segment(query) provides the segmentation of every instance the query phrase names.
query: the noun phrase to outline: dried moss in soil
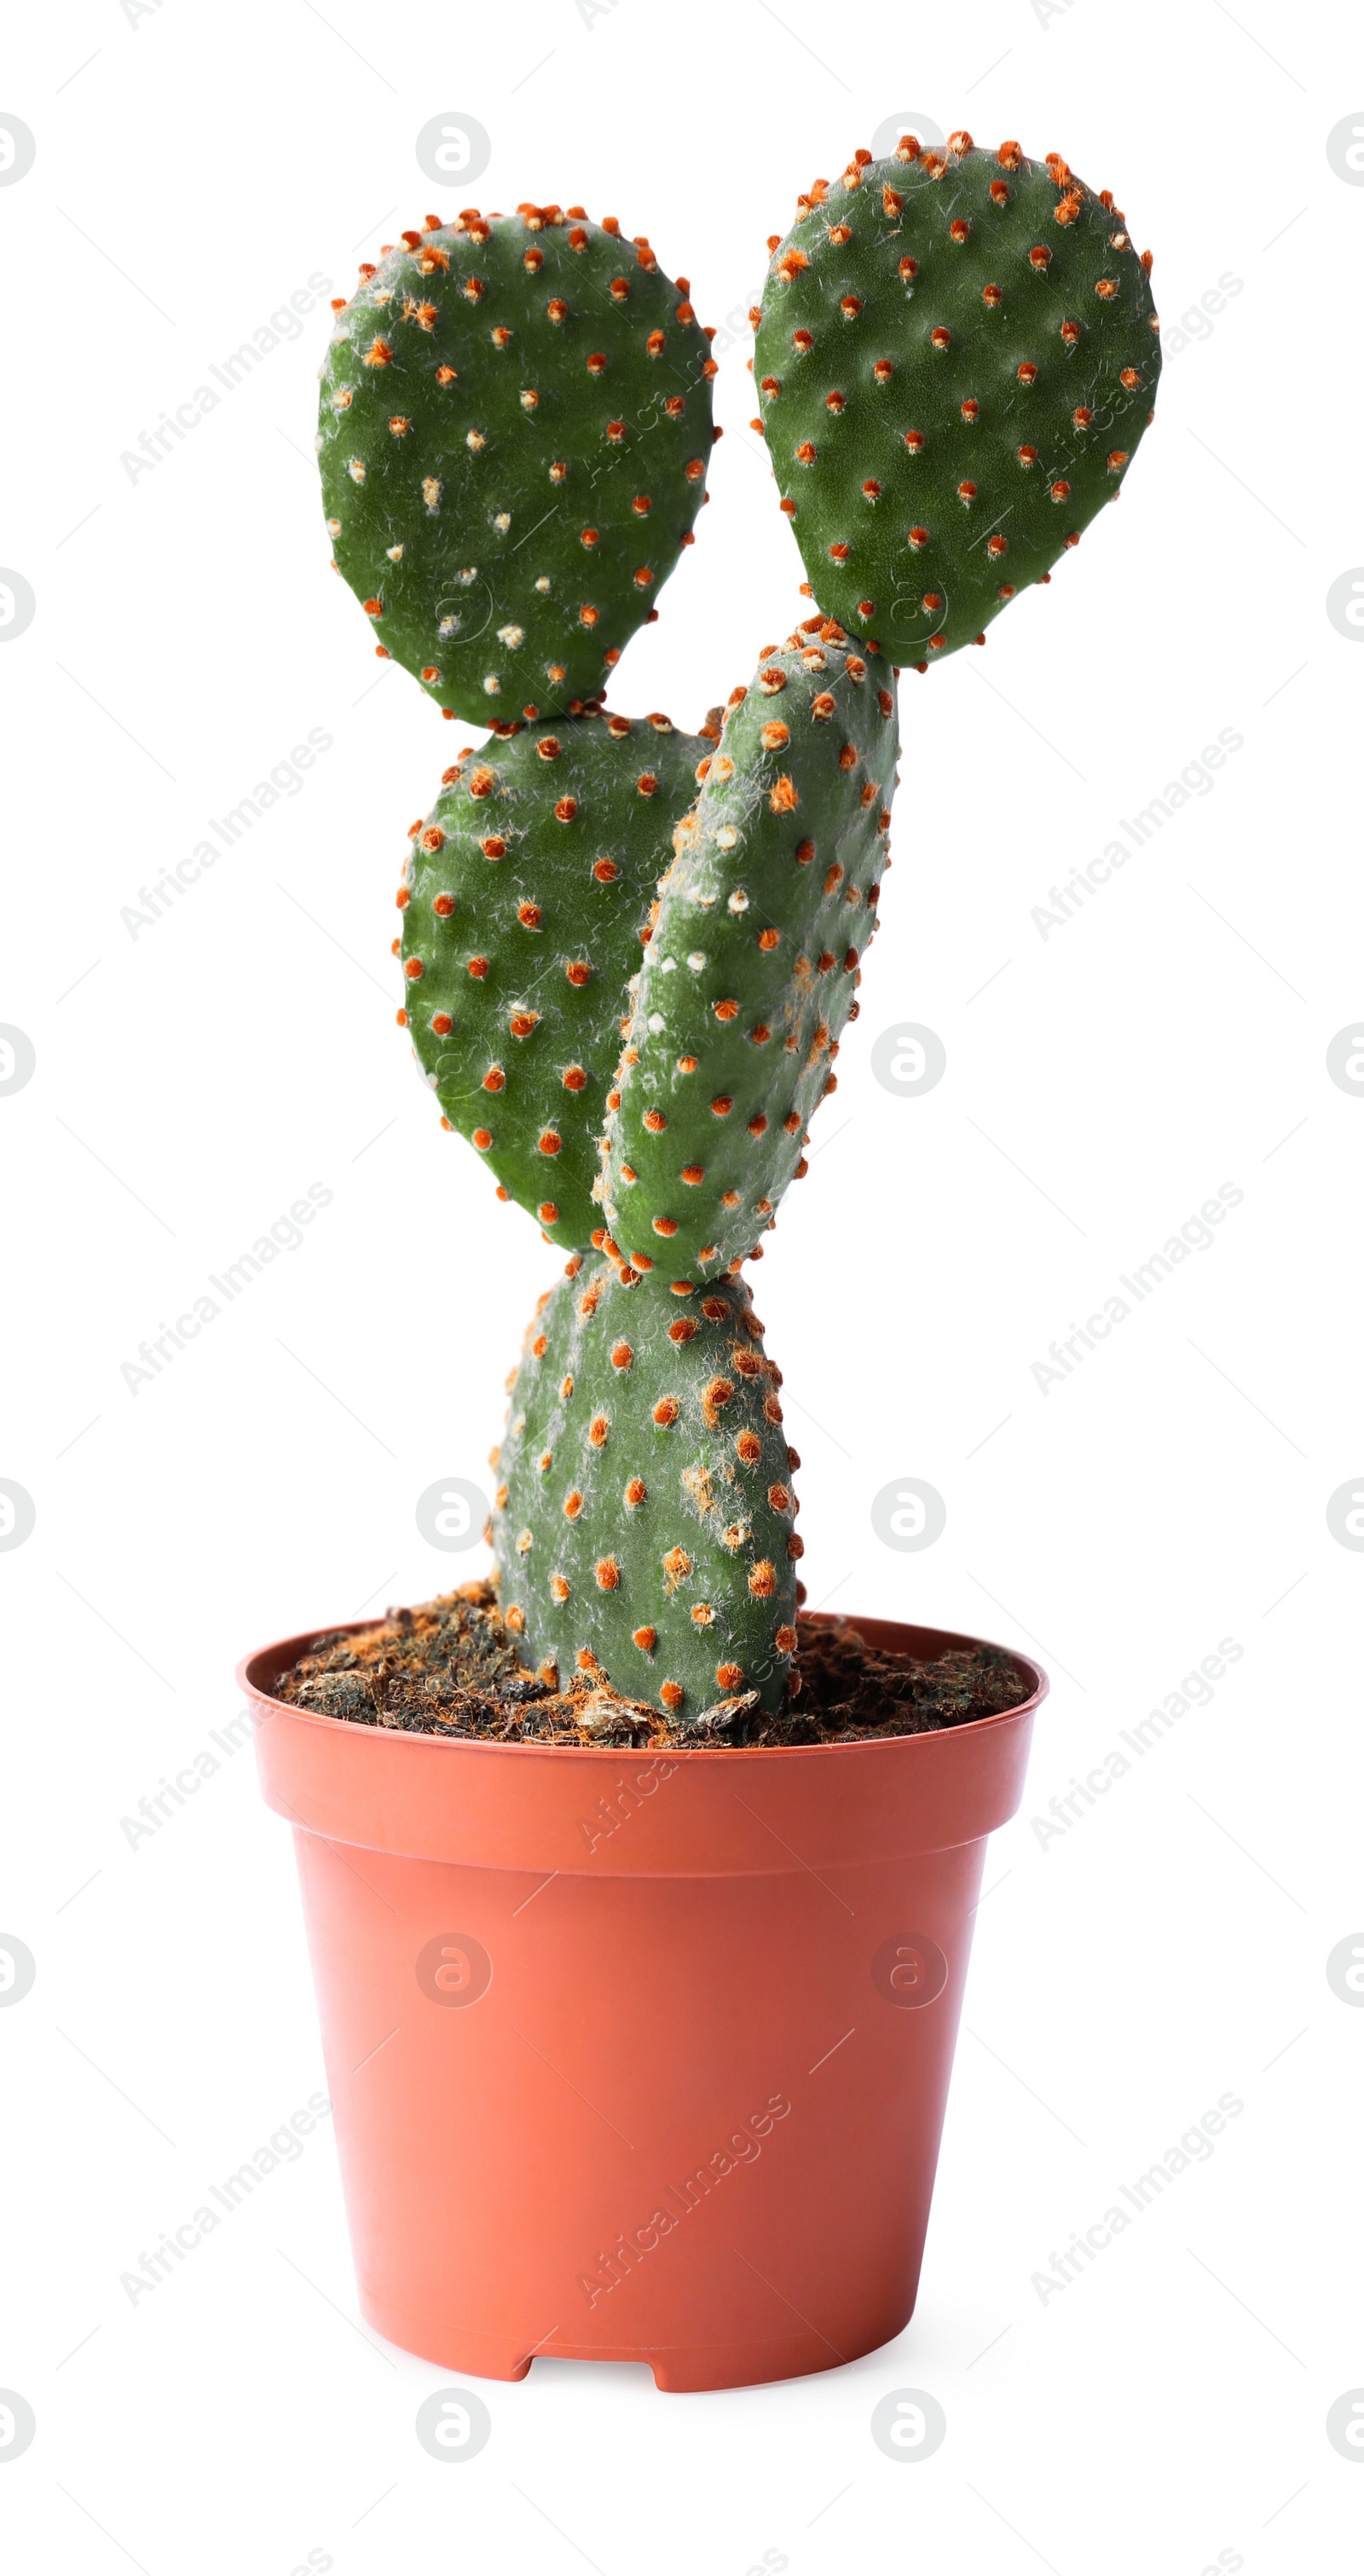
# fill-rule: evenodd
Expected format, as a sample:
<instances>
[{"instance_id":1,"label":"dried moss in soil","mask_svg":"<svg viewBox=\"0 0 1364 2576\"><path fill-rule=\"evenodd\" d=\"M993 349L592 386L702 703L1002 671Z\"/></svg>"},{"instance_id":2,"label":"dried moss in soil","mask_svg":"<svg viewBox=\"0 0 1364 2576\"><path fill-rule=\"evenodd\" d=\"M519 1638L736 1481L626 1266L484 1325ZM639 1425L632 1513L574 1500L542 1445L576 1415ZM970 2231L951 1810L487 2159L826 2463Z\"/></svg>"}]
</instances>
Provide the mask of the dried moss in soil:
<instances>
[{"instance_id":1,"label":"dried moss in soil","mask_svg":"<svg viewBox=\"0 0 1364 2576\"><path fill-rule=\"evenodd\" d=\"M878 1651L849 1626L798 1618L797 1689L777 1714L754 1717L755 1694L738 1694L699 1714L674 1716L616 1693L600 1676L577 1674L566 1689L526 1669L498 1611L494 1587L488 1582L468 1584L425 1604L389 1612L383 1621L356 1633L326 1633L274 1684L274 1697L326 1716L365 1725L484 1741L683 1747L720 1743L767 1747L844 1743L934 1731L1020 1706L1030 1684L1006 1655L985 1645L952 1650L924 1664Z\"/></svg>"}]
</instances>

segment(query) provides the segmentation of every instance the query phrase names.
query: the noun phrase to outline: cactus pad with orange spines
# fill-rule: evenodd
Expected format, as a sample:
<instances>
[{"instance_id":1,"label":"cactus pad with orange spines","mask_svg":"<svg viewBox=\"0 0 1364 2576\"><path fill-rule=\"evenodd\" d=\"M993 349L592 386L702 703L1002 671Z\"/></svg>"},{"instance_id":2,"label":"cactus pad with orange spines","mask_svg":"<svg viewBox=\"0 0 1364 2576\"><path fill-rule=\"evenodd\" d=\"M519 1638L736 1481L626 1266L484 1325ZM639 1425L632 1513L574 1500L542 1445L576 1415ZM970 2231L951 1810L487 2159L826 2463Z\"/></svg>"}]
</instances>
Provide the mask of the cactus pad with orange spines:
<instances>
[{"instance_id":1,"label":"cactus pad with orange spines","mask_svg":"<svg viewBox=\"0 0 1364 2576\"><path fill-rule=\"evenodd\" d=\"M612 1239L653 1284L707 1279L752 1252L800 1164L810 1117L833 1081L832 1059L854 1002L860 961L874 929L895 783L898 736L894 675L888 662L851 645L836 624L816 619L761 657L754 681L730 706L695 809L680 825L617 1079L607 1101L603 1199Z\"/></svg>"},{"instance_id":2,"label":"cactus pad with orange spines","mask_svg":"<svg viewBox=\"0 0 1364 2576\"><path fill-rule=\"evenodd\" d=\"M1089 190L1057 155L1033 162L1013 143L985 152L957 133L941 151L922 151L912 136L881 162L859 152L840 181L815 183L772 255L757 328L754 367L768 452L817 605L900 663L922 668L976 639L1016 593L1039 580L1119 490L1150 416L1162 359L1146 258L1139 257L1110 194Z\"/></svg>"},{"instance_id":3,"label":"cactus pad with orange spines","mask_svg":"<svg viewBox=\"0 0 1364 2576\"><path fill-rule=\"evenodd\" d=\"M321 373L318 449L333 559L370 616L377 648L412 672L440 707L479 724L554 717L599 695L631 634L650 616L702 504L713 433L709 346L681 282L665 276L648 244L555 207L526 206L509 216L466 215L410 233L362 272L360 286L338 317Z\"/></svg>"},{"instance_id":4,"label":"cactus pad with orange spines","mask_svg":"<svg viewBox=\"0 0 1364 2576\"><path fill-rule=\"evenodd\" d=\"M714 747L711 738L679 732L663 715L635 719L595 714L524 728L510 740L465 753L446 774L431 814L414 828L400 890L405 1017L417 1061L450 1126L469 1137L508 1194L534 1214L553 1243L585 1252L604 1221L592 1198L605 1105L631 1001L627 987L646 953L656 884L670 862L672 828L696 796L696 767Z\"/></svg>"},{"instance_id":5,"label":"cactus pad with orange spines","mask_svg":"<svg viewBox=\"0 0 1364 2576\"><path fill-rule=\"evenodd\" d=\"M734 1278L681 1300L623 1280L607 1261L596 1261L563 1276L533 1317L511 1392L493 1526L502 1611L532 1665L555 1664L565 1685L577 1670L604 1675L618 1690L693 1719L719 1702L753 1693L762 1710L781 1706L795 1640L797 1538L790 1452L781 1429L780 1374L767 1356L746 1286Z\"/></svg>"}]
</instances>

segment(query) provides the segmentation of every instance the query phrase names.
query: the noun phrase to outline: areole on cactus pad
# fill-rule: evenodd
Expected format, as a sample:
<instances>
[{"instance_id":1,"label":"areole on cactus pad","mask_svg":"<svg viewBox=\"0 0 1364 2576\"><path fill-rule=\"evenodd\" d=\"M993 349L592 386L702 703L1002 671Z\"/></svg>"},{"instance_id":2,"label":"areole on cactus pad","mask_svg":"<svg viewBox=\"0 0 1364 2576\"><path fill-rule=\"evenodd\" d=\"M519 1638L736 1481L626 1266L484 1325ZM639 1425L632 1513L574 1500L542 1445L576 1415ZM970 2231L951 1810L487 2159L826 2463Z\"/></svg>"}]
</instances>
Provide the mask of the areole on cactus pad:
<instances>
[{"instance_id":1,"label":"areole on cactus pad","mask_svg":"<svg viewBox=\"0 0 1364 2576\"><path fill-rule=\"evenodd\" d=\"M815 181L784 240L776 238L756 327L754 370L768 451L817 604L899 663L922 667L974 640L1023 587L1044 579L1105 503L1116 497L1151 414L1161 361L1147 254L1139 257L1109 190L1095 194L1057 154L1033 162L1011 141L987 153L962 131L932 152L907 135L887 160L859 150L839 181Z\"/></svg>"},{"instance_id":2,"label":"areole on cactus pad","mask_svg":"<svg viewBox=\"0 0 1364 2576\"><path fill-rule=\"evenodd\" d=\"M668 280L643 236L627 243L614 219L590 224L580 208L522 206L513 217L467 211L447 226L432 217L362 271L359 288L340 312L322 370L318 441L324 502L335 562L373 621L379 650L406 667L444 710L482 724L552 717L597 696L676 562L702 502L713 434L709 345L681 280Z\"/></svg>"}]
</instances>

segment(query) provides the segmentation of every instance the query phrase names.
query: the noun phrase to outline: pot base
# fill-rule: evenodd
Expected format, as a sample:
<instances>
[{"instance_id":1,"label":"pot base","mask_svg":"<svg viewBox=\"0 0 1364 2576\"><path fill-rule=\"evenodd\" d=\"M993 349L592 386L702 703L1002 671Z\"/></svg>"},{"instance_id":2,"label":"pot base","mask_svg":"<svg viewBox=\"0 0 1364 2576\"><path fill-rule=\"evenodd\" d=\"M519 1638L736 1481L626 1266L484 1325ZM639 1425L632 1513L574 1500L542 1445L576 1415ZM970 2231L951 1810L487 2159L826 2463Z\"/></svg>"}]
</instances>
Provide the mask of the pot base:
<instances>
[{"instance_id":1,"label":"pot base","mask_svg":"<svg viewBox=\"0 0 1364 2576\"><path fill-rule=\"evenodd\" d=\"M536 2359L644 2364L652 2373L656 2387L666 2393L691 2393L763 2385L822 2372L857 2360L893 2341L909 2322L914 2306L844 2351L836 2350L814 2327L802 2327L778 2336L737 2342L669 2346L569 2343L552 2334L530 2353L513 2337L483 2333L413 2312L393 2302L361 2292L360 2311L377 2332L400 2349L464 2377L509 2381L524 2380Z\"/></svg>"}]
</instances>

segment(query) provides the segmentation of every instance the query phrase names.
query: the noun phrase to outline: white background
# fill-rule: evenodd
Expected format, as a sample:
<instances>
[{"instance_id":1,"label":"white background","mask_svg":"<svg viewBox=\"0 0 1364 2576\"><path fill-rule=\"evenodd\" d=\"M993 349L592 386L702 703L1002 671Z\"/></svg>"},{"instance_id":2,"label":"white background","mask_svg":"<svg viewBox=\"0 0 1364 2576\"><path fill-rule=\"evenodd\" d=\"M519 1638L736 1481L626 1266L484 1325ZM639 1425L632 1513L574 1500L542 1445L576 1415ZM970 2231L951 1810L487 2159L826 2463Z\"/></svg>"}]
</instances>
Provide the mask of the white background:
<instances>
[{"instance_id":1,"label":"white background","mask_svg":"<svg viewBox=\"0 0 1364 2576\"><path fill-rule=\"evenodd\" d=\"M1364 102L1343 9L1005 0L878 16L765 0L377 12L349 0L74 0L11 27L4 108L33 128L37 161L1 198L7 382L0 557L33 584L37 615L2 653L10 831L1 1012L36 1048L34 1079L0 1104L9 1362L0 1470L34 1497L35 1532L0 1560L8 1710L2 1927L34 1952L38 1982L0 2021L5 2070L3 2383L37 2410L32 2448L0 2466L0 2518L15 2569L287 2576L296 2567L728 2571L929 2565L945 2574L1339 2567L1364 2476L1325 2439L1327 2406L1364 2377L1357 2231L1358 2067L1364 2021L1327 1987L1326 1954L1360 1926L1359 1556L1330 1535L1326 1500L1364 1467L1357 1360L1361 1103L1327 1078L1326 1046L1361 1006L1356 643L1327 620L1327 587L1364 558L1356 448L1364 192L1328 166L1326 135ZM485 1469L523 1319L557 1262L437 1117L393 1025L392 887L453 739L329 573L310 443L324 307L149 473L119 461L316 270L348 293L358 260L427 213L556 197L646 233L720 335L714 500L612 698L694 726L801 612L799 564L754 437L744 315L799 188L914 117L1064 153L1152 245L1168 358L1157 418L1118 509L973 651L902 687L904 756L883 922L806 1186L791 1194L756 1282L799 1448L810 1598L1035 1643L1054 1676L1021 1815L992 1847L918 2314L897 2345L827 2376L741 2394L661 2398L642 2369L538 2361L524 2385L485 2384L493 2439L457 2476L417 2446L413 2414L442 2376L359 2326L330 2130L136 2306L119 2276L324 2083L291 1855L243 1751L135 1849L120 1824L232 1714L234 1658L267 1638L434 1592L485 1562L436 1554L413 1521L424 1487ZM136 1394L119 1367L315 1180L335 1194L304 1240ZM1067 2288L1043 2300L1031 2278L1226 2091L1245 2105L1214 2149ZM1226 1181L1244 1202L1105 1343L1043 1394L1031 1366ZM1244 747L1072 920L1043 939L1032 910L1227 726ZM120 915L314 726L333 748L165 917L133 939ZM1094 1808L1045 1844L1031 1821L1229 1636L1241 1660ZM895 1099L871 1078L871 1043L900 1013L941 1035L948 1072L924 1099ZM869 2439L873 2403L904 2384L938 2396L949 2434L931 2461L892 2463ZM494 148L479 182L434 189L413 158L417 129L442 110L479 119ZM872 1534L871 1497L910 1474L946 1497L947 1530L928 1553L895 1554ZM1177 321L1229 271L1242 289L1181 349Z\"/></svg>"}]
</instances>

